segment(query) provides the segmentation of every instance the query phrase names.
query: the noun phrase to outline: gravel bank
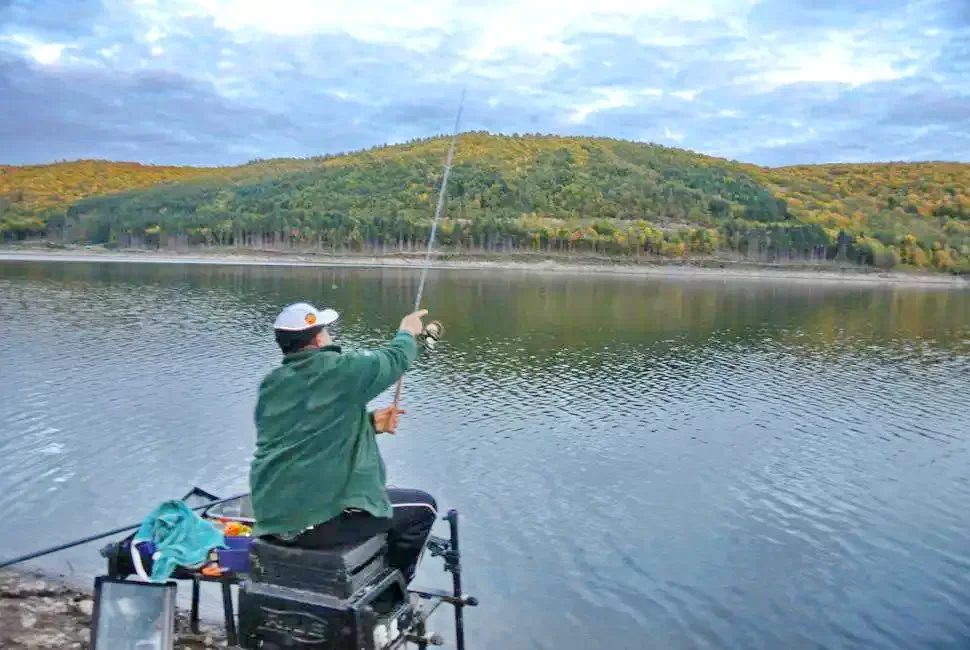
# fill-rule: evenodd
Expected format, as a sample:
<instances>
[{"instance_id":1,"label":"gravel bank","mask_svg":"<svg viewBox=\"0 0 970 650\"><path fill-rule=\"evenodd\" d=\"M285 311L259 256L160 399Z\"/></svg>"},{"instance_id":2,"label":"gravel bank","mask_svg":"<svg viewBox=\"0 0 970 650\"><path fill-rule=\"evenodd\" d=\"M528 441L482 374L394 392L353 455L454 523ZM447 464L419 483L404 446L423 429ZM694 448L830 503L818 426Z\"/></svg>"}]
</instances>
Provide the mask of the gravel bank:
<instances>
[{"instance_id":1,"label":"gravel bank","mask_svg":"<svg viewBox=\"0 0 970 650\"><path fill-rule=\"evenodd\" d=\"M91 594L65 585L43 574L11 571L0 571L0 647L5 650L64 649L86 649L90 647L90 626L94 603ZM202 622L199 635L189 632L188 612L178 611L176 619L176 650L198 650L228 646L221 627Z\"/></svg>"}]
</instances>

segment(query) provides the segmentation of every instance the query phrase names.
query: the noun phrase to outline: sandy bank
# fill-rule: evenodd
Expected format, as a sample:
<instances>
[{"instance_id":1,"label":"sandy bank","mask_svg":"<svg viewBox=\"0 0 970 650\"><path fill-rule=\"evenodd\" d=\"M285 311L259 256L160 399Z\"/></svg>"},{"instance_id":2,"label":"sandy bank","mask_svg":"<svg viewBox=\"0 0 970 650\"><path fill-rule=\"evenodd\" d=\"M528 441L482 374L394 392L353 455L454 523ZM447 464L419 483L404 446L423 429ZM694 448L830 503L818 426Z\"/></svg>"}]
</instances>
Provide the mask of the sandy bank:
<instances>
[{"instance_id":1,"label":"sandy bank","mask_svg":"<svg viewBox=\"0 0 970 650\"><path fill-rule=\"evenodd\" d=\"M929 271L884 271L851 266L841 269L833 265L760 265L728 261L706 260L691 263L651 261L642 263L604 258L553 258L539 254L522 254L486 256L460 256L447 254L433 256L430 268L440 269L507 271L585 275L618 275L646 277L757 280L878 285L936 286L963 289L970 288L970 278ZM267 266L386 268L420 268L425 260L422 254L391 254L383 255L327 254L318 252L217 249L193 249L187 252L132 250L113 250L79 247L55 248L34 245L0 247L0 260L80 262L96 261L134 263L256 265Z\"/></svg>"}]
</instances>

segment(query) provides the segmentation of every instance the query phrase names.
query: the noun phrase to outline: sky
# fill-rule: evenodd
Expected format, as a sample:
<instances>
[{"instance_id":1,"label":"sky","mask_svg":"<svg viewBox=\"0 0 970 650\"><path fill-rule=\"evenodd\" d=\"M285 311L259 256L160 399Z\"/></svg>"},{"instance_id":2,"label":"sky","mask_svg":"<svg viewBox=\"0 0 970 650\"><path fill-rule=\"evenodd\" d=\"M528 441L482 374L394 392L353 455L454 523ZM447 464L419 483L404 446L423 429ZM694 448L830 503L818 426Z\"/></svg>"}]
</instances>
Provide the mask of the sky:
<instances>
[{"instance_id":1,"label":"sky","mask_svg":"<svg viewBox=\"0 0 970 650\"><path fill-rule=\"evenodd\" d=\"M313 156L450 133L463 88L466 93L461 130L603 136L668 145L763 165L904 160L970 160L970 0L491 0L487 1L429 0L0 0L0 164L32 164L87 158L140 161L149 164L234 165L256 158Z\"/></svg>"}]
</instances>

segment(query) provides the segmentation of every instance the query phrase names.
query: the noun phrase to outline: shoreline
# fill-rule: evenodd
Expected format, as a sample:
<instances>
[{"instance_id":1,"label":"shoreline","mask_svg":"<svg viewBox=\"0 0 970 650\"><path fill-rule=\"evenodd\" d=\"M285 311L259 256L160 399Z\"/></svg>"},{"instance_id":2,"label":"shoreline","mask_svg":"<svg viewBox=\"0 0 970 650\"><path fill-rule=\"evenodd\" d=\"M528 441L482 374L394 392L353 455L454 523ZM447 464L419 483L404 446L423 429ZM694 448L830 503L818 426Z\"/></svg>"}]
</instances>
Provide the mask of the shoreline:
<instances>
[{"instance_id":1,"label":"shoreline","mask_svg":"<svg viewBox=\"0 0 970 650\"><path fill-rule=\"evenodd\" d=\"M553 256L525 253L475 256L444 252L428 268L474 271L511 271L568 275L613 275L676 279L760 280L850 284L877 286L913 286L970 289L970 278L937 272L864 270L860 267L815 266L808 264L774 265L738 262L710 258L693 263L674 263L659 261L639 262L601 258L557 259ZM166 250L123 249L48 247L37 244L25 246L0 246L0 261L150 263L289 267L396 268L421 268L424 264L424 253L359 254L343 253L330 254L317 251L234 250L222 248L196 249L185 252Z\"/></svg>"},{"instance_id":2,"label":"shoreline","mask_svg":"<svg viewBox=\"0 0 970 650\"><path fill-rule=\"evenodd\" d=\"M37 570L8 568L0 571L0 648L12 650L48 648L83 650L90 647L91 622L94 604L92 591L77 587L64 578ZM206 648L227 647L224 630L219 626L201 619L198 634L190 632L188 612L177 607L175 625L175 650L201 650Z\"/></svg>"}]
</instances>

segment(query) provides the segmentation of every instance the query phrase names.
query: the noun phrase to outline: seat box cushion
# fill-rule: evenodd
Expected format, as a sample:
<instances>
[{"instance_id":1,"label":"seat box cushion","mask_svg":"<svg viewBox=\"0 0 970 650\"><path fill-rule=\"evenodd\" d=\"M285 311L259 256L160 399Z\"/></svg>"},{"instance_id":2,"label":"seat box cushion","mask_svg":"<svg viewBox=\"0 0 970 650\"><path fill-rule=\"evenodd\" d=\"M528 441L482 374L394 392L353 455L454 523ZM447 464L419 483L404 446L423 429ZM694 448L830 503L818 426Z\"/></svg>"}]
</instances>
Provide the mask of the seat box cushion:
<instances>
[{"instance_id":1,"label":"seat box cushion","mask_svg":"<svg viewBox=\"0 0 970 650\"><path fill-rule=\"evenodd\" d=\"M251 577L254 582L263 582L322 593L341 598L348 598L374 576L385 569L386 535L379 535L371 538L359 545L329 549L306 549L275 544L262 540L255 540L251 548Z\"/></svg>"}]
</instances>

